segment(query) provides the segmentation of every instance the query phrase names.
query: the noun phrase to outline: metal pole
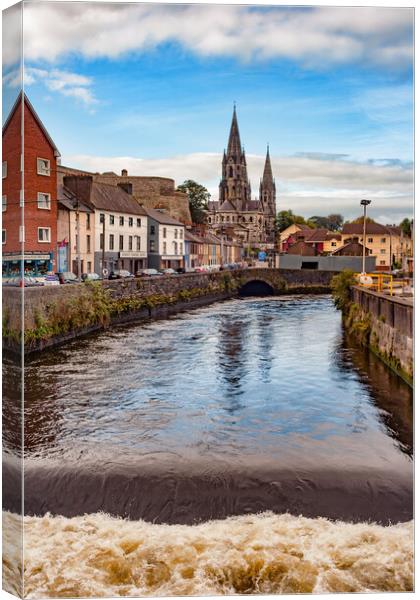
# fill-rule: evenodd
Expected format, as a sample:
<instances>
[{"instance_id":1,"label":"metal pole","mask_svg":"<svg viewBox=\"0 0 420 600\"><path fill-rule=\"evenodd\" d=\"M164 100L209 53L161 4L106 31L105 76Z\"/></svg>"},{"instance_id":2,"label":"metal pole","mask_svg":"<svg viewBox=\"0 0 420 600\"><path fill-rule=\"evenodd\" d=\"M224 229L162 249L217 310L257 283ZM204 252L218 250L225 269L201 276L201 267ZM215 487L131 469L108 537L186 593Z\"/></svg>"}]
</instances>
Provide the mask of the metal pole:
<instances>
[{"instance_id":1,"label":"metal pole","mask_svg":"<svg viewBox=\"0 0 420 600\"><path fill-rule=\"evenodd\" d=\"M366 274L365 267L365 254L366 234L366 204L363 205L364 209L364 213L363 230L363 251L362 270L362 274L364 275Z\"/></svg>"},{"instance_id":2,"label":"metal pole","mask_svg":"<svg viewBox=\"0 0 420 600\"><path fill-rule=\"evenodd\" d=\"M103 240L102 249L102 276L104 276L104 274L103 272L105 268L105 220L106 216L104 212L103 217L103 221L102 226L103 224L102 231Z\"/></svg>"},{"instance_id":3,"label":"metal pole","mask_svg":"<svg viewBox=\"0 0 420 600\"><path fill-rule=\"evenodd\" d=\"M77 199L76 216L76 243L77 265L77 276L79 283L81 280L81 267L80 244L80 222L79 203L79 199Z\"/></svg>"}]
</instances>

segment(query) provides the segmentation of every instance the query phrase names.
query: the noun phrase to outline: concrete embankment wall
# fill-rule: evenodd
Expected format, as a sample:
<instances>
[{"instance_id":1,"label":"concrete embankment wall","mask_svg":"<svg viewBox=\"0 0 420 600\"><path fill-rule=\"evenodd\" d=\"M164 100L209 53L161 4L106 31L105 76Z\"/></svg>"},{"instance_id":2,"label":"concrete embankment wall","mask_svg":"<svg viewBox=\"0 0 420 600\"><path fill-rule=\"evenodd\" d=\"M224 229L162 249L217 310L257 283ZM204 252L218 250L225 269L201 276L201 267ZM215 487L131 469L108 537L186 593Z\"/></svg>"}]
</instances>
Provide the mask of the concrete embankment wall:
<instances>
[{"instance_id":1,"label":"concrete embankment wall","mask_svg":"<svg viewBox=\"0 0 420 600\"><path fill-rule=\"evenodd\" d=\"M411 299L386 296L382 294L355 286L351 290L351 303L348 313L345 318L346 327L358 336L363 344L368 346L392 368L408 382L412 384L413 372L413 304Z\"/></svg>"},{"instance_id":2,"label":"concrete embankment wall","mask_svg":"<svg viewBox=\"0 0 420 600\"><path fill-rule=\"evenodd\" d=\"M274 294L329 292L333 273L317 271L300 271L268 269L247 269L245 270L186 274L179 276L108 281L92 284L77 284L48 287L29 287L24 290L25 351L30 352L49 347L90 332L104 328L112 324L133 322L148 318L156 318L237 296L243 287L253 281L262 281L270 287ZM18 352L21 341L21 314L22 290L18 288L3 287L3 347L13 352Z\"/></svg>"}]
</instances>

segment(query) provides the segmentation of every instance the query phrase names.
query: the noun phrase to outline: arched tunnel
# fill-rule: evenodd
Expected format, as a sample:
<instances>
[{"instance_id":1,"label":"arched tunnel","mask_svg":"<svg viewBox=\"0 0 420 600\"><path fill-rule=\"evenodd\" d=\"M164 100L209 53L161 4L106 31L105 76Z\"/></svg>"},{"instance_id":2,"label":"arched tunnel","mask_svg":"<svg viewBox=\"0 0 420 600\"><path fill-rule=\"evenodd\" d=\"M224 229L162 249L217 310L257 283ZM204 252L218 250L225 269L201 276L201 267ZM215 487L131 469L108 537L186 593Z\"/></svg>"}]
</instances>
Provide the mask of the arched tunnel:
<instances>
[{"instance_id":1,"label":"arched tunnel","mask_svg":"<svg viewBox=\"0 0 420 600\"><path fill-rule=\"evenodd\" d=\"M239 297L262 296L270 296L274 295L274 291L271 285L264 281L260 280L251 280L242 286L239 290Z\"/></svg>"}]
</instances>

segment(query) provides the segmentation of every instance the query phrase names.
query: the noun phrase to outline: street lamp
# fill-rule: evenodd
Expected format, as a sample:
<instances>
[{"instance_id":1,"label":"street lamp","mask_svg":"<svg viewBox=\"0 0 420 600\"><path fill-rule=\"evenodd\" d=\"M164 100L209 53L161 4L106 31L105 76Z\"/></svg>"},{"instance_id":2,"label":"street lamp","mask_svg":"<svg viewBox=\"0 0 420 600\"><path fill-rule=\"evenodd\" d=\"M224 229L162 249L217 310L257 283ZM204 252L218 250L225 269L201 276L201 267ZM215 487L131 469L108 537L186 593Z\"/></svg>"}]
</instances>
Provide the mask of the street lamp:
<instances>
[{"instance_id":1,"label":"street lamp","mask_svg":"<svg viewBox=\"0 0 420 600\"><path fill-rule=\"evenodd\" d=\"M363 226L363 250L362 271L362 275L366 275L365 266L365 260L366 228L366 213L367 207L371 202L372 201L366 199L362 199L360 203L363 207L364 211Z\"/></svg>"}]
</instances>

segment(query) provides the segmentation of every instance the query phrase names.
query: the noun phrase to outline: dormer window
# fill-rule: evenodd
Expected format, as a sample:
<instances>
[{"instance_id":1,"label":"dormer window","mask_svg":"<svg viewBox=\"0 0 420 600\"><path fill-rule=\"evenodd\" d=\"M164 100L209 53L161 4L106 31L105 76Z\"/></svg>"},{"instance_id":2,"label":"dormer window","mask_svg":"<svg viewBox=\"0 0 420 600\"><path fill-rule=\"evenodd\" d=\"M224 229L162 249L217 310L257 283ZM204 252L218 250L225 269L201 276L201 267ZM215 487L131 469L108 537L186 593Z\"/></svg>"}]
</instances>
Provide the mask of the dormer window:
<instances>
[{"instance_id":1,"label":"dormer window","mask_svg":"<svg viewBox=\"0 0 420 600\"><path fill-rule=\"evenodd\" d=\"M46 176L50 176L50 160L45 159L41 158L37 158L37 174L40 175Z\"/></svg>"}]
</instances>

